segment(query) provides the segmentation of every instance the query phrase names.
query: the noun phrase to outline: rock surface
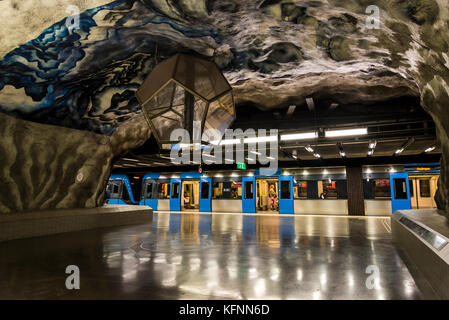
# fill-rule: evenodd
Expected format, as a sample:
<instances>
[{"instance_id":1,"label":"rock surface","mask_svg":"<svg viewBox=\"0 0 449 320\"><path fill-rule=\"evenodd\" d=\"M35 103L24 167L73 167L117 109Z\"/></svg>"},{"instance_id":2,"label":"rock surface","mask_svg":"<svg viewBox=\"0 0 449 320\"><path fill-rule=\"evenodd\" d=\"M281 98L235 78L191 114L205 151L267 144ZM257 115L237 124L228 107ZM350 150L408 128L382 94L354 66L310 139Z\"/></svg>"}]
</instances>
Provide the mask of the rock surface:
<instances>
[{"instance_id":1,"label":"rock surface","mask_svg":"<svg viewBox=\"0 0 449 320\"><path fill-rule=\"evenodd\" d=\"M111 157L141 143L148 133L141 126L143 122L135 117L141 112L133 94L156 63L180 51L197 55L216 61L233 87L237 104L252 103L263 109L281 107L302 102L310 95L332 97L339 103L380 101L407 95L420 96L425 110L430 113L435 121L443 151L441 176L437 200L440 208L449 211L449 140L449 82L449 3L445 0L381 0L375 2L380 11L380 25L378 29L369 29L371 14L365 13L373 1L361 0L329 0L305 1L273 0L245 1L228 0L218 1L196 0L121 0L86 9L80 16L80 29L68 31L64 19L45 29L41 35L6 54L0 62L0 110L12 116L35 122L103 134L111 137ZM12 26L7 32L14 34ZM136 133L134 123L139 128Z\"/></svg>"}]
</instances>

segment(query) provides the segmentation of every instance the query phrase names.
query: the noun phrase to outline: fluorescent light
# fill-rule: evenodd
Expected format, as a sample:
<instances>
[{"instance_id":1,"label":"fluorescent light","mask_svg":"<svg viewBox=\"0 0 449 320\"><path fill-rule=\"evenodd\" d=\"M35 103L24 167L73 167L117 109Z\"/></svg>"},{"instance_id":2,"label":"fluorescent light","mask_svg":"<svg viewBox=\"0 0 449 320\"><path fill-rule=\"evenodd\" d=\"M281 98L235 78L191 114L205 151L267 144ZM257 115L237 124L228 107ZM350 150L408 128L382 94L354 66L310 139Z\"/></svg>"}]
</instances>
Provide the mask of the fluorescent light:
<instances>
[{"instance_id":1,"label":"fluorescent light","mask_svg":"<svg viewBox=\"0 0 449 320\"><path fill-rule=\"evenodd\" d=\"M264 137L256 137L246 138L244 139L244 143L264 142L275 141L279 138L276 136L268 136Z\"/></svg>"},{"instance_id":2,"label":"fluorescent light","mask_svg":"<svg viewBox=\"0 0 449 320\"><path fill-rule=\"evenodd\" d=\"M238 144L240 143L240 139L229 139L225 140L221 140L219 143L217 140L209 142L212 144L215 145L221 144L219 145L222 145Z\"/></svg>"},{"instance_id":3,"label":"fluorescent light","mask_svg":"<svg viewBox=\"0 0 449 320\"><path fill-rule=\"evenodd\" d=\"M304 132L306 133L301 133L289 134L281 135L280 140L284 141L293 140L297 140L310 139L317 138L318 136L317 132Z\"/></svg>"},{"instance_id":4,"label":"fluorescent light","mask_svg":"<svg viewBox=\"0 0 449 320\"><path fill-rule=\"evenodd\" d=\"M250 161L254 161L255 159L250 158L246 158L246 160Z\"/></svg>"},{"instance_id":5,"label":"fluorescent light","mask_svg":"<svg viewBox=\"0 0 449 320\"><path fill-rule=\"evenodd\" d=\"M325 132L325 136L328 137L340 137L344 136L361 135L365 135L369 132L367 132L367 128L358 128L354 129L350 129L332 130L326 130Z\"/></svg>"},{"instance_id":6,"label":"fluorescent light","mask_svg":"<svg viewBox=\"0 0 449 320\"><path fill-rule=\"evenodd\" d=\"M346 153L344 152L340 152L340 156L342 157L346 157Z\"/></svg>"},{"instance_id":7,"label":"fluorescent light","mask_svg":"<svg viewBox=\"0 0 449 320\"><path fill-rule=\"evenodd\" d=\"M275 159L274 157L266 157L266 159L272 160L276 160Z\"/></svg>"},{"instance_id":8,"label":"fluorescent light","mask_svg":"<svg viewBox=\"0 0 449 320\"><path fill-rule=\"evenodd\" d=\"M374 149L376 145L375 146L375 142L374 144L373 142L369 144L369 148L372 149Z\"/></svg>"},{"instance_id":9,"label":"fluorescent light","mask_svg":"<svg viewBox=\"0 0 449 320\"><path fill-rule=\"evenodd\" d=\"M401 149L397 149L395 152L395 154L399 154L403 152L404 150L404 148L399 148Z\"/></svg>"},{"instance_id":10,"label":"fluorescent light","mask_svg":"<svg viewBox=\"0 0 449 320\"><path fill-rule=\"evenodd\" d=\"M140 161L139 160L127 158L122 158L122 160L131 161L136 162Z\"/></svg>"},{"instance_id":11,"label":"fluorescent light","mask_svg":"<svg viewBox=\"0 0 449 320\"><path fill-rule=\"evenodd\" d=\"M296 155L292 155L293 158L296 159L297 159L297 156Z\"/></svg>"},{"instance_id":12,"label":"fluorescent light","mask_svg":"<svg viewBox=\"0 0 449 320\"><path fill-rule=\"evenodd\" d=\"M262 153L254 151L250 151L250 153L258 155L262 155L260 154Z\"/></svg>"},{"instance_id":13,"label":"fluorescent light","mask_svg":"<svg viewBox=\"0 0 449 320\"><path fill-rule=\"evenodd\" d=\"M427 153L427 152L431 152L431 151L435 150L435 148L437 147L433 146L428 148L424 151Z\"/></svg>"},{"instance_id":14,"label":"fluorescent light","mask_svg":"<svg viewBox=\"0 0 449 320\"><path fill-rule=\"evenodd\" d=\"M321 156L321 155L317 153L312 154L315 156L313 157L320 158Z\"/></svg>"},{"instance_id":15,"label":"fluorescent light","mask_svg":"<svg viewBox=\"0 0 449 320\"><path fill-rule=\"evenodd\" d=\"M234 160L232 159L225 159L225 161L229 161L234 162Z\"/></svg>"},{"instance_id":16,"label":"fluorescent light","mask_svg":"<svg viewBox=\"0 0 449 320\"><path fill-rule=\"evenodd\" d=\"M373 155L374 150L373 152L373 150L370 150L366 153L369 155Z\"/></svg>"},{"instance_id":17,"label":"fluorescent light","mask_svg":"<svg viewBox=\"0 0 449 320\"><path fill-rule=\"evenodd\" d=\"M308 152L313 153L314 151L314 149L309 146L305 147L305 148Z\"/></svg>"}]
</instances>

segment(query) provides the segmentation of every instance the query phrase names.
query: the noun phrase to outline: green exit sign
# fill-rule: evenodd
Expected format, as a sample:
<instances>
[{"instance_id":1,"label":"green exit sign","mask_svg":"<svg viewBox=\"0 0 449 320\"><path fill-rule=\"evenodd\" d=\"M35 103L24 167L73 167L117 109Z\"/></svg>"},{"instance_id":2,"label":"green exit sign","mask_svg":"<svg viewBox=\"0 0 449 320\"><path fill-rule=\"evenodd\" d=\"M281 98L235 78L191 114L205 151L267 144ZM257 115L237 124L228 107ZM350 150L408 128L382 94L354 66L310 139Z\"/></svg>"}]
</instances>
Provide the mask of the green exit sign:
<instances>
[{"instance_id":1,"label":"green exit sign","mask_svg":"<svg viewBox=\"0 0 449 320\"><path fill-rule=\"evenodd\" d=\"M247 170L246 169L246 163L237 162L237 169Z\"/></svg>"}]
</instances>

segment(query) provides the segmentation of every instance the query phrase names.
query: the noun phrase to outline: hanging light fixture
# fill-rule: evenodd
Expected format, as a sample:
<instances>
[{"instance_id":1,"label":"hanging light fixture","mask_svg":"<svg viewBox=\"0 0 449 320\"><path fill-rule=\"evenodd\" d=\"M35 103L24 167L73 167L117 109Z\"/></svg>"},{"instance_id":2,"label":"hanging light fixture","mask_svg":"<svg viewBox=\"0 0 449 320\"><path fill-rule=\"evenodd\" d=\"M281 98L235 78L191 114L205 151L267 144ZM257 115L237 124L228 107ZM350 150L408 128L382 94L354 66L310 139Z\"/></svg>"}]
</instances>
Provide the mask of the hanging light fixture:
<instances>
[{"instance_id":1,"label":"hanging light fixture","mask_svg":"<svg viewBox=\"0 0 449 320\"><path fill-rule=\"evenodd\" d=\"M201 133L208 129L216 129L223 135L224 131L231 125L235 118L235 106L231 87L215 63L186 54L177 54L156 65L150 74L136 92L136 96L146 119L160 147L164 149L170 148L171 144L180 142L170 140L171 132L176 129L186 129L189 133L192 140L194 120L201 124Z\"/></svg>"}]
</instances>

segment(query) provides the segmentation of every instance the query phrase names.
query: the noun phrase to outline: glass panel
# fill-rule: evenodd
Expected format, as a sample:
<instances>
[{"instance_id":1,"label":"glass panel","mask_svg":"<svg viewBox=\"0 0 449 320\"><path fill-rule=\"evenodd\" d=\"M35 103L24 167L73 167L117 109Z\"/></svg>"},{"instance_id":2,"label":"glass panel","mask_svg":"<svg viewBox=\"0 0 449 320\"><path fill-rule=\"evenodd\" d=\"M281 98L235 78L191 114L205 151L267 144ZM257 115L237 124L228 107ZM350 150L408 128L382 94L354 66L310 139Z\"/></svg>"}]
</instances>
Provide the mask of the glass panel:
<instances>
[{"instance_id":1,"label":"glass panel","mask_svg":"<svg viewBox=\"0 0 449 320\"><path fill-rule=\"evenodd\" d=\"M389 179L375 179L374 194L374 198L377 199L389 199L391 198L390 181Z\"/></svg>"},{"instance_id":2,"label":"glass panel","mask_svg":"<svg viewBox=\"0 0 449 320\"><path fill-rule=\"evenodd\" d=\"M290 187L290 181L281 181L281 199L289 199L291 198Z\"/></svg>"},{"instance_id":3,"label":"glass panel","mask_svg":"<svg viewBox=\"0 0 449 320\"><path fill-rule=\"evenodd\" d=\"M152 182L148 182L146 188L146 195L145 193L146 198L151 198L153 197L153 193L154 187L153 188L154 183Z\"/></svg>"},{"instance_id":4,"label":"glass panel","mask_svg":"<svg viewBox=\"0 0 449 320\"><path fill-rule=\"evenodd\" d=\"M430 180L428 179L421 179L419 180L420 190L420 196L423 197L427 197L425 198L431 197L430 190Z\"/></svg>"},{"instance_id":5,"label":"glass panel","mask_svg":"<svg viewBox=\"0 0 449 320\"><path fill-rule=\"evenodd\" d=\"M253 197L253 182L251 181L246 181L245 184L245 199L252 199Z\"/></svg>"},{"instance_id":6,"label":"glass panel","mask_svg":"<svg viewBox=\"0 0 449 320\"><path fill-rule=\"evenodd\" d=\"M179 183L173 183L172 186L172 198L178 198L179 196Z\"/></svg>"},{"instance_id":7,"label":"glass panel","mask_svg":"<svg viewBox=\"0 0 449 320\"><path fill-rule=\"evenodd\" d=\"M125 187L124 186L122 194L122 198L125 202L129 202L130 201L130 197L128 189Z\"/></svg>"},{"instance_id":8,"label":"glass panel","mask_svg":"<svg viewBox=\"0 0 449 320\"><path fill-rule=\"evenodd\" d=\"M210 103L204 128L205 130L213 128L219 130L224 135L225 130L230 126L235 117L232 93L228 93L222 97Z\"/></svg>"},{"instance_id":9,"label":"glass panel","mask_svg":"<svg viewBox=\"0 0 449 320\"><path fill-rule=\"evenodd\" d=\"M201 199L208 199L209 197L209 182L202 182L201 185Z\"/></svg>"},{"instance_id":10,"label":"glass panel","mask_svg":"<svg viewBox=\"0 0 449 320\"><path fill-rule=\"evenodd\" d=\"M242 184L240 181L228 180L224 180L226 181L214 182L213 185L213 198L216 199L241 199L242 193Z\"/></svg>"},{"instance_id":11,"label":"glass panel","mask_svg":"<svg viewBox=\"0 0 449 320\"><path fill-rule=\"evenodd\" d=\"M395 197L395 199L401 200L399 199L407 199L407 195L406 180L405 178L394 178L393 181L394 185Z\"/></svg>"},{"instance_id":12,"label":"glass panel","mask_svg":"<svg viewBox=\"0 0 449 320\"><path fill-rule=\"evenodd\" d=\"M157 199L169 199L170 197L170 183L168 182L158 182L157 185Z\"/></svg>"},{"instance_id":13,"label":"glass panel","mask_svg":"<svg viewBox=\"0 0 449 320\"><path fill-rule=\"evenodd\" d=\"M179 115L172 111L169 111L153 119L152 122L158 134L160 139L164 141L170 141L170 136L172 131L179 128L182 128L183 119Z\"/></svg>"},{"instance_id":14,"label":"glass panel","mask_svg":"<svg viewBox=\"0 0 449 320\"><path fill-rule=\"evenodd\" d=\"M157 94L143 106L145 111L150 118L150 119L161 112L166 111L170 108L170 106L175 89L176 91L176 86L174 82L170 82Z\"/></svg>"},{"instance_id":15,"label":"glass panel","mask_svg":"<svg viewBox=\"0 0 449 320\"><path fill-rule=\"evenodd\" d=\"M183 55L178 61L174 77L178 81L191 90L197 93L209 101L231 89L229 85L219 69L213 62L196 58L191 56Z\"/></svg>"},{"instance_id":16,"label":"glass panel","mask_svg":"<svg viewBox=\"0 0 449 320\"><path fill-rule=\"evenodd\" d=\"M295 179L293 186L293 194L295 199L307 199L307 181L296 181Z\"/></svg>"},{"instance_id":17,"label":"glass panel","mask_svg":"<svg viewBox=\"0 0 449 320\"><path fill-rule=\"evenodd\" d=\"M202 123L207 104L205 101L197 97L195 97L194 108L194 121L199 121Z\"/></svg>"}]
</instances>

